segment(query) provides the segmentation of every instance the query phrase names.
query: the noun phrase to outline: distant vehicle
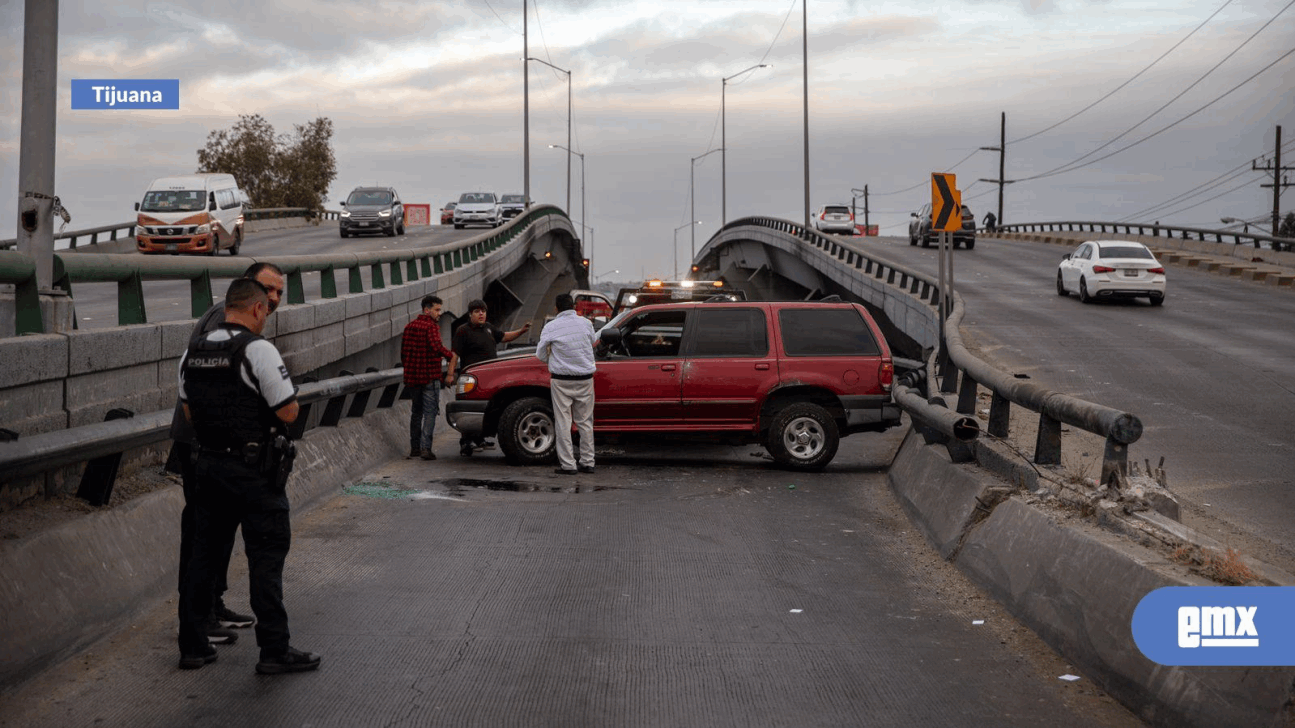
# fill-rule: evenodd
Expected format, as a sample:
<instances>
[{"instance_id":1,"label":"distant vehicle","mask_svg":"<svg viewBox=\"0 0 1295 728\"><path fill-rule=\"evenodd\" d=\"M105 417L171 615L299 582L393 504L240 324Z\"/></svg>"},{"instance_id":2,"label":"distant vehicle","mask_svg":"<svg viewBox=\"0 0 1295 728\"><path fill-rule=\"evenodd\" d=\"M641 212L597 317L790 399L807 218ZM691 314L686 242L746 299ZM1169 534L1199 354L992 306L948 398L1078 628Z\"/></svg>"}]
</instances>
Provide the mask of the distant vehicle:
<instances>
[{"instance_id":1,"label":"distant vehicle","mask_svg":"<svg viewBox=\"0 0 1295 728\"><path fill-rule=\"evenodd\" d=\"M601 329L596 350L594 429L597 437L664 434L762 444L777 464L791 469L820 470L834 459L841 437L857 432L878 432L901 425L901 411L892 399L893 359L880 328L860 304L814 302L743 302L651 305L622 312ZM481 362L465 369L456 383L457 397L445 406L450 425L467 436L496 436L507 461L526 466L555 460L555 425L549 393L550 375L545 364L528 352Z\"/></svg>"},{"instance_id":2,"label":"distant vehicle","mask_svg":"<svg viewBox=\"0 0 1295 728\"><path fill-rule=\"evenodd\" d=\"M136 203L136 250L141 253L197 254L214 255L222 248L228 249L231 255L238 255L244 234L244 207L247 197L230 174L204 173L155 179L149 186L142 201Z\"/></svg>"},{"instance_id":3,"label":"distant vehicle","mask_svg":"<svg viewBox=\"0 0 1295 728\"><path fill-rule=\"evenodd\" d=\"M458 202L450 201L440 210L440 224L444 225L453 224L453 212Z\"/></svg>"},{"instance_id":4,"label":"distant vehicle","mask_svg":"<svg viewBox=\"0 0 1295 728\"><path fill-rule=\"evenodd\" d=\"M938 231L931 230L933 226L932 215L932 205L928 203L910 215L911 219L909 225L909 244L915 246L920 242L923 247L928 247L932 244L938 242ZM952 232L952 244L954 248L964 246L968 249L974 249L976 224L975 218L969 207L964 205L960 212L961 221L959 230Z\"/></svg>"},{"instance_id":5,"label":"distant vehicle","mask_svg":"<svg viewBox=\"0 0 1295 728\"><path fill-rule=\"evenodd\" d=\"M453 222L455 229L461 229L468 225L485 225L489 227L497 227L503 223L502 213L498 197L492 192L466 192L461 194L453 213Z\"/></svg>"},{"instance_id":6,"label":"distant vehicle","mask_svg":"<svg viewBox=\"0 0 1295 728\"><path fill-rule=\"evenodd\" d=\"M525 196L521 194L504 194L500 202L501 208L501 212L503 219L510 219L524 212L526 208Z\"/></svg>"},{"instance_id":7,"label":"distant vehicle","mask_svg":"<svg viewBox=\"0 0 1295 728\"><path fill-rule=\"evenodd\" d=\"M612 318L613 307L611 301L603 294L597 291L581 289L574 289L568 292L572 296L575 306L575 310L577 314L588 319L593 323L596 330ZM553 313L545 317L545 323L556 317Z\"/></svg>"},{"instance_id":8,"label":"distant vehicle","mask_svg":"<svg viewBox=\"0 0 1295 728\"><path fill-rule=\"evenodd\" d=\"M405 234L404 219L404 209L397 192L392 187L357 187L349 195L347 201L341 204L346 208L339 216L339 225L340 237L345 238L362 233L380 232L392 237Z\"/></svg>"},{"instance_id":9,"label":"distant vehicle","mask_svg":"<svg viewBox=\"0 0 1295 728\"><path fill-rule=\"evenodd\" d=\"M1082 302L1090 303L1099 298L1120 298L1147 297L1153 306L1163 305L1166 294L1166 280L1165 269L1146 246L1136 241L1085 241L1073 252L1064 256L1058 267L1057 278L1057 291L1059 296L1067 296L1072 291L1077 293Z\"/></svg>"},{"instance_id":10,"label":"distant vehicle","mask_svg":"<svg viewBox=\"0 0 1295 728\"><path fill-rule=\"evenodd\" d=\"M747 298L743 291L726 287L723 280L698 281L694 280L672 281L652 279L635 288L621 288L612 311L617 315L628 309L650 304L693 301L743 301Z\"/></svg>"},{"instance_id":11,"label":"distant vehicle","mask_svg":"<svg viewBox=\"0 0 1295 728\"><path fill-rule=\"evenodd\" d=\"M812 218L812 224L819 232L853 235L855 231L854 217L849 206L841 204L821 206L814 214Z\"/></svg>"}]
</instances>

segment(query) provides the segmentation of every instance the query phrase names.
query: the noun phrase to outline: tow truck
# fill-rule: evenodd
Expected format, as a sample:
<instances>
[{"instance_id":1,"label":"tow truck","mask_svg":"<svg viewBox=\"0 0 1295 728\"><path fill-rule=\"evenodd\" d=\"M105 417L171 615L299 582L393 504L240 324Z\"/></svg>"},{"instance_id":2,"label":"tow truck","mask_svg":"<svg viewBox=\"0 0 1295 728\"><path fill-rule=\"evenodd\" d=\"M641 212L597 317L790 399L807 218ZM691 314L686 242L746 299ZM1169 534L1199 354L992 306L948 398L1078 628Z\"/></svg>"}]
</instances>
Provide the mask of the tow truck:
<instances>
[{"instance_id":1,"label":"tow truck","mask_svg":"<svg viewBox=\"0 0 1295 728\"><path fill-rule=\"evenodd\" d=\"M619 292L613 310L614 315L628 309L649 304L712 301L746 301L747 297L743 291L727 287L723 280L687 280L671 281L659 279L649 279L642 286L635 288L622 288Z\"/></svg>"}]
</instances>

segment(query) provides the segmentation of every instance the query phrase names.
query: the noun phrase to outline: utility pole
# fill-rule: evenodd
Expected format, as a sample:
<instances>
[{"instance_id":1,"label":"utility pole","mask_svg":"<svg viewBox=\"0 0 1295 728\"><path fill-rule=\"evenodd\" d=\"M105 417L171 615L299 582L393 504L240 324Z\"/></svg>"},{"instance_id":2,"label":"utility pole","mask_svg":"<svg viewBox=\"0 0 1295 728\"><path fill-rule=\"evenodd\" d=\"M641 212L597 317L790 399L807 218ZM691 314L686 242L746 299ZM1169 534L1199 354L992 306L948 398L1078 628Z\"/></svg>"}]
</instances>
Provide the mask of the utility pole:
<instances>
[{"instance_id":1,"label":"utility pole","mask_svg":"<svg viewBox=\"0 0 1295 728\"><path fill-rule=\"evenodd\" d=\"M1280 196L1282 188L1291 186L1295 183L1286 182L1283 172L1294 171L1295 167L1282 167L1281 161L1282 133L1281 125L1276 126L1274 159L1272 165L1259 166L1252 161L1252 171L1271 171L1273 175L1273 184L1262 184L1262 188L1273 187L1272 236L1279 237L1281 217L1280 212Z\"/></svg>"},{"instance_id":2,"label":"utility pole","mask_svg":"<svg viewBox=\"0 0 1295 728\"><path fill-rule=\"evenodd\" d=\"M869 227L868 220L869 211L868 202L868 185L865 185L862 190L858 189L852 189L852 212L856 222L858 218L857 202L858 196L862 196L864 200L864 221L863 234L867 236Z\"/></svg>"},{"instance_id":3,"label":"utility pole","mask_svg":"<svg viewBox=\"0 0 1295 728\"><path fill-rule=\"evenodd\" d=\"M979 179L983 182L989 182L998 184L998 191L997 226L1001 226L1004 222L1003 215L1004 185L1014 181L1005 179L1005 152L1006 146L1005 123L1005 112L1001 112L1000 135L1000 145L996 147L981 147L980 150L995 151L1000 152L999 174L998 179Z\"/></svg>"},{"instance_id":4,"label":"utility pole","mask_svg":"<svg viewBox=\"0 0 1295 728\"><path fill-rule=\"evenodd\" d=\"M17 250L35 261L37 291L41 294L51 293L53 281L53 227L56 143L58 7L56 0L26 0L24 39L18 199Z\"/></svg>"}]
</instances>

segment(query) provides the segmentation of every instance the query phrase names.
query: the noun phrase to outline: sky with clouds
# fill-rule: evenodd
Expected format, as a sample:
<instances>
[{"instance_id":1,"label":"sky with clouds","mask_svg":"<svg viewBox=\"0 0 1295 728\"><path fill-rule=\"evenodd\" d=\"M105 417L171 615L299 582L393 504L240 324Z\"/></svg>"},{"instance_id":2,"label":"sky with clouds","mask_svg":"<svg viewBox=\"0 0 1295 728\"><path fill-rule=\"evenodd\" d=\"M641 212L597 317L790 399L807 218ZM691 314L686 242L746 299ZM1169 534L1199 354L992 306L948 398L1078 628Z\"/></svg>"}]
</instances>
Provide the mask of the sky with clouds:
<instances>
[{"instance_id":1,"label":"sky with clouds","mask_svg":"<svg viewBox=\"0 0 1295 728\"><path fill-rule=\"evenodd\" d=\"M1006 220L1131 220L1217 227L1222 216L1267 220L1273 201L1260 172L1238 172L1274 149L1274 126L1284 125L1285 166L1295 166L1295 59L1295 0L968 0L932 3L805 0L808 4L808 75L811 206L851 201L851 189L869 186L870 221L884 234L905 235L909 213L929 200L929 173L953 171L977 218L996 205L996 187L976 179L998 177L998 153L975 150L998 144L1000 113L1006 112L1008 146ZM60 1L56 192L74 216L72 229L125 221L151 178L194 171L208 132L232 126L240 114L261 114L281 132L321 115L333 119L338 176L328 197L332 208L357 184L394 185L407 202L446 203L464 190L523 191L523 2L499 0L444 2L319 0ZM581 212L581 162L572 159L571 215L592 227L596 275L619 268L618 278L670 274L677 234L681 268L688 258L690 206L695 205L697 247L720 227L721 153L690 161L721 146L721 94L727 110L727 219L753 214L804 220L802 8L801 1L531 0L527 25L530 55L572 71L573 148L585 154L587 215ZM530 63L531 198L566 207L566 153L548 146L567 142L567 78L539 63ZM0 0L0 198L16 200L20 126L23 0ZM70 81L75 78L179 78L179 111L71 110ZM14 235L16 204L0 208L0 238ZM722 84L721 80L760 63L768 65ZM1082 157L1078 169L1048 174ZM1108 99L1048 130L1109 94Z\"/></svg>"}]
</instances>

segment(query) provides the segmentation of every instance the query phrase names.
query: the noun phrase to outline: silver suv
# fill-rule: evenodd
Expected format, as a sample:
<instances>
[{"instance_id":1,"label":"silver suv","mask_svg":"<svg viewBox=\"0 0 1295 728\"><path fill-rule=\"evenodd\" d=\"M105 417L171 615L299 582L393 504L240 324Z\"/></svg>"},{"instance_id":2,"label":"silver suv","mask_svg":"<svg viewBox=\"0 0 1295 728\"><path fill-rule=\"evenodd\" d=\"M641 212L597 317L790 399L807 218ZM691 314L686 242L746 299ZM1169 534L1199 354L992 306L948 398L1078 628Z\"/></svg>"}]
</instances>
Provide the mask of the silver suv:
<instances>
[{"instance_id":1,"label":"silver suv","mask_svg":"<svg viewBox=\"0 0 1295 728\"><path fill-rule=\"evenodd\" d=\"M340 237L345 238L355 234L370 232L381 232L389 236L404 235L403 206L398 195L394 189L389 187L357 187L349 195L347 201L341 204L346 209L340 213L339 220Z\"/></svg>"},{"instance_id":2,"label":"silver suv","mask_svg":"<svg viewBox=\"0 0 1295 728\"><path fill-rule=\"evenodd\" d=\"M938 241L938 231L932 231L932 204L928 203L916 212L911 213L909 227L909 244L915 246L920 242L923 247L927 247ZM952 244L954 248L964 246L968 249L975 249L976 223L974 215L968 206L963 205L961 209L961 229L952 233Z\"/></svg>"},{"instance_id":3,"label":"silver suv","mask_svg":"<svg viewBox=\"0 0 1295 728\"><path fill-rule=\"evenodd\" d=\"M834 204L821 207L813 215L812 224L819 231L825 233L836 233L853 235L855 231L854 218L849 206L841 204Z\"/></svg>"},{"instance_id":4,"label":"silver suv","mask_svg":"<svg viewBox=\"0 0 1295 728\"><path fill-rule=\"evenodd\" d=\"M454 210L453 219L455 229L462 229L468 225L485 225L489 227L497 227L502 224L503 220L501 207L497 195L492 192L467 192L462 193Z\"/></svg>"}]
</instances>

